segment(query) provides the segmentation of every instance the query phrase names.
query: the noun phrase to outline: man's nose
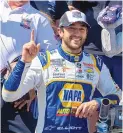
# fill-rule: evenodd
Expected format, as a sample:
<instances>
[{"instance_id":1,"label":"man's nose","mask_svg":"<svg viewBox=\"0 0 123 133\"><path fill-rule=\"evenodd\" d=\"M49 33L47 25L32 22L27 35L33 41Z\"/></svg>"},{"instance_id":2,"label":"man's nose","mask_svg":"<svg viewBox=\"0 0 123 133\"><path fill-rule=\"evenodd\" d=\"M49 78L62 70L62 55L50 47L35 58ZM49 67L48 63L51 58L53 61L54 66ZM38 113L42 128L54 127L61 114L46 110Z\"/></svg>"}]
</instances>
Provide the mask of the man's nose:
<instances>
[{"instance_id":1,"label":"man's nose","mask_svg":"<svg viewBox=\"0 0 123 133\"><path fill-rule=\"evenodd\" d=\"M78 34L81 33L81 30L76 28L74 31L74 32Z\"/></svg>"}]
</instances>

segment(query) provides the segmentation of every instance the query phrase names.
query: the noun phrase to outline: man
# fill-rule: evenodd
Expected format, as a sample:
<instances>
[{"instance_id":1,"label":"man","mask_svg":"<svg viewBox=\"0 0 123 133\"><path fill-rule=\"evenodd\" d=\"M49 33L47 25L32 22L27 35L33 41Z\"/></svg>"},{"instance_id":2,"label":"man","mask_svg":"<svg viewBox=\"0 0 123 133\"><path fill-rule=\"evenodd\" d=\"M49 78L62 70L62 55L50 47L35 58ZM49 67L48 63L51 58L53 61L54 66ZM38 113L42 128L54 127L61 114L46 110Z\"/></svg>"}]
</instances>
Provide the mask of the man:
<instances>
[{"instance_id":1,"label":"man","mask_svg":"<svg viewBox=\"0 0 123 133\"><path fill-rule=\"evenodd\" d=\"M87 17L88 23L89 23L91 27L89 30L88 37L84 46L84 50L89 53L103 56L103 59L108 68L109 68L111 75L116 83L117 83L120 88L122 88L122 54L118 54L109 59L110 56L111 57L114 50L113 51L103 52L102 49L102 41L104 42L107 39L101 39L101 37L102 25L99 25L97 21L98 20L98 16L102 10L108 6L111 7L117 5L115 6L119 5L122 6L122 1L109 1L105 0L107 1L72 1L71 3L73 7L72 8L79 10L85 13ZM118 26L116 27L118 28L114 28L114 26L111 28L109 23L108 25L110 28L107 28L110 30L115 29L116 34L122 31L122 25ZM114 43L112 39L111 40L105 42L108 42L110 46L111 41L112 42L113 42L112 46L117 40L114 40ZM114 17L111 18L115 18L114 13L109 12L108 15L113 14L110 16L114 16ZM110 34L109 33L108 38L112 37L115 38L115 34L114 36ZM118 10L116 13L115 13L118 18L119 13L120 14ZM96 91L95 96L97 96L100 94ZM103 13L106 15L107 13L108 12ZM108 43L103 43L104 44L106 45ZM106 29L106 27L103 28ZM109 57L107 57L108 54ZM98 95L96 95L97 92ZM109 17L104 17L107 18ZM112 9L114 9L113 7ZM110 18L109 20L111 20ZM94 33L95 31L95 35ZM115 23L114 24L115 26Z\"/></svg>"},{"instance_id":2,"label":"man","mask_svg":"<svg viewBox=\"0 0 123 133\"><path fill-rule=\"evenodd\" d=\"M109 71L103 62L100 57L89 54L82 51L82 47L86 39L89 26L86 20L86 16L82 12L76 10L68 11L64 13L60 20L59 29L59 34L62 40L62 44L56 49L51 51L47 51L44 55L40 53L36 58L36 56L40 48L40 45L36 45L34 41L34 31L32 31L31 36L30 42L24 45L21 59L16 66L12 73L8 79L5 83L3 88L2 95L4 100L10 102L16 100L29 91L31 87L36 87L38 92L38 104L39 110L38 127L37 133L47 133L51 132L56 133L88 133L87 122L87 118L90 118L96 110L100 108L101 98L95 99L91 99L91 98L97 86L99 90L103 96L110 99L111 104L118 104L121 97L121 93L120 89L116 87L114 82L111 77ZM43 120L45 111L45 121ZM46 110L43 108L46 107ZM44 123L43 125L42 120Z\"/></svg>"},{"instance_id":3,"label":"man","mask_svg":"<svg viewBox=\"0 0 123 133\"><path fill-rule=\"evenodd\" d=\"M31 30L34 29L35 31L35 41L36 43L40 43L41 45L42 46L40 51L44 51L47 49L51 49L54 47L56 47L57 42L54 37L54 34L49 22L48 21L45 16L31 6L29 0L21 0L15 1L9 0L7 1L4 0L0 1L0 21L1 25L0 40L1 50L0 55L1 59L0 70L4 68L7 64L7 60L10 64L17 56L21 55L23 43L24 44L29 41ZM54 44L52 47L51 44ZM48 31L48 35L47 33Z\"/></svg>"},{"instance_id":4,"label":"man","mask_svg":"<svg viewBox=\"0 0 123 133\"><path fill-rule=\"evenodd\" d=\"M31 30L34 29L35 31L34 39L36 43L40 43L42 47L39 51L44 51L51 48L55 47L57 43L57 41L55 40L53 31L48 21L45 16L31 6L29 0L16 0L18 1L12 0L0 0L0 24L1 28L0 33L0 44L1 48L0 55L0 69L1 77L3 77L8 67L11 72L10 65L13 61L16 58L21 55L22 49L24 43L28 42L28 41L30 37ZM32 110L33 114L33 116L30 109L30 113L26 111L26 105L28 105L28 103L29 97L26 97L26 100L24 97L19 100L13 103L6 103L4 102L1 113L2 113L1 124L2 122L1 128L1 132L8 133L8 132L21 133L34 133L37 122L37 118L35 118L35 114ZM51 44L55 44L52 47ZM9 113L7 112L11 112L11 116ZM33 100L33 105L35 105L34 102ZM23 108L21 107L24 106Z\"/></svg>"}]
</instances>

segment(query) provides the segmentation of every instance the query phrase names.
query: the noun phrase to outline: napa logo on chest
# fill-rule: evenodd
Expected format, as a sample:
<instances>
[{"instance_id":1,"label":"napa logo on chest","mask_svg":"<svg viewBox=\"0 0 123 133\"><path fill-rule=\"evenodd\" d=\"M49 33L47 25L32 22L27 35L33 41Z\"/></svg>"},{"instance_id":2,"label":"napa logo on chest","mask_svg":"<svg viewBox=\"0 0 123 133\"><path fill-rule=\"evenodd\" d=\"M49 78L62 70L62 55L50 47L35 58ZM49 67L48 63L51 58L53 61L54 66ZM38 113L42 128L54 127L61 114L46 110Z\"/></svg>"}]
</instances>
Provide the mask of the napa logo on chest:
<instances>
[{"instance_id":1,"label":"napa logo on chest","mask_svg":"<svg viewBox=\"0 0 123 133\"><path fill-rule=\"evenodd\" d=\"M84 91L82 85L78 84L71 83L70 85L70 83L66 83L61 90L59 94L59 97L63 107L77 107L83 102L85 95L84 96Z\"/></svg>"}]
</instances>

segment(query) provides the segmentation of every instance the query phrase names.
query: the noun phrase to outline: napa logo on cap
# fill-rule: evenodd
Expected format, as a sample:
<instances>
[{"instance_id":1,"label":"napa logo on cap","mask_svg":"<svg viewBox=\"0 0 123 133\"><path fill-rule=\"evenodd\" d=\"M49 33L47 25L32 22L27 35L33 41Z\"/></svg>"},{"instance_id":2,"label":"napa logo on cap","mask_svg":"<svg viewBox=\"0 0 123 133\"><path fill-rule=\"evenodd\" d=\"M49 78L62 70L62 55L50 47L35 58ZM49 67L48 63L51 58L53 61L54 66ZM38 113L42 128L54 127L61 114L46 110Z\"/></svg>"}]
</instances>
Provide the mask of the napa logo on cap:
<instances>
[{"instance_id":1,"label":"napa logo on cap","mask_svg":"<svg viewBox=\"0 0 123 133\"><path fill-rule=\"evenodd\" d=\"M85 95L84 96L84 91L82 85L78 84L66 83L63 87L59 94L60 95L58 95L63 107L69 107L67 108L72 107L77 107L83 102Z\"/></svg>"}]
</instances>

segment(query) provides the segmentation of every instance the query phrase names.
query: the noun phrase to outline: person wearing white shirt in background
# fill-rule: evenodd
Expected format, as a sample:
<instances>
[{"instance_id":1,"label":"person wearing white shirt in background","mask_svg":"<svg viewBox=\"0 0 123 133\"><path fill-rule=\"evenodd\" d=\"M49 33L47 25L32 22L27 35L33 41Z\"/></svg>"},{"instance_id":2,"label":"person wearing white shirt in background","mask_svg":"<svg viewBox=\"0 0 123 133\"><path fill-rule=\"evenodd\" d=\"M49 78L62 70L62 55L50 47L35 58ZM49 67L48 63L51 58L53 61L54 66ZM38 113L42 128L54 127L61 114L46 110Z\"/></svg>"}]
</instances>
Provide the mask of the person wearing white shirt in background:
<instances>
[{"instance_id":1,"label":"person wearing white shirt in background","mask_svg":"<svg viewBox=\"0 0 123 133\"><path fill-rule=\"evenodd\" d=\"M55 44L57 44L57 42L54 37L54 34L49 22L43 14L42 14L37 10L33 8L30 4L29 0L25 0L15 1L8 0L8 2L5 0L1 0L0 3L0 21L1 25L0 40L1 51L0 54L1 60L1 64L0 69L2 69L5 67L7 60L10 62L18 56L21 55L22 47L24 43L28 42L28 41L30 37L31 30L34 29L35 33L35 39L36 43L40 43L41 45L41 50L39 51L44 51L47 49L51 49L55 47ZM54 44L52 47L51 44Z\"/></svg>"}]
</instances>

